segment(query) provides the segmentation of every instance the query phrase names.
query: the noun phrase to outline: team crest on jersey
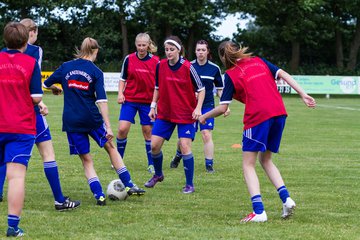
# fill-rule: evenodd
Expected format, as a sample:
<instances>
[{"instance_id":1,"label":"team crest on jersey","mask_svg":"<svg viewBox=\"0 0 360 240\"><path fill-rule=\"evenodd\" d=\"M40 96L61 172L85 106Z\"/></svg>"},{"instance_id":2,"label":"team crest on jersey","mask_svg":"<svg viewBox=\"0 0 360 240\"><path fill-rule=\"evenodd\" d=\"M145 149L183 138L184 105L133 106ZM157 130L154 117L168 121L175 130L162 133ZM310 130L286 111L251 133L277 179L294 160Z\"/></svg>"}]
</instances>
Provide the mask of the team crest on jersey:
<instances>
[{"instance_id":1,"label":"team crest on jersey","mask_svg":"<svg viewBox=\"0 0 360 240\"><path fill-rule=\"evenodd\" d=\"M88 90L89 88L89 83L87 82L83 82L75 80L69 80L68 83L68 87L71 88L75 88L81 90Z\"/></svg>"}]
</instances>

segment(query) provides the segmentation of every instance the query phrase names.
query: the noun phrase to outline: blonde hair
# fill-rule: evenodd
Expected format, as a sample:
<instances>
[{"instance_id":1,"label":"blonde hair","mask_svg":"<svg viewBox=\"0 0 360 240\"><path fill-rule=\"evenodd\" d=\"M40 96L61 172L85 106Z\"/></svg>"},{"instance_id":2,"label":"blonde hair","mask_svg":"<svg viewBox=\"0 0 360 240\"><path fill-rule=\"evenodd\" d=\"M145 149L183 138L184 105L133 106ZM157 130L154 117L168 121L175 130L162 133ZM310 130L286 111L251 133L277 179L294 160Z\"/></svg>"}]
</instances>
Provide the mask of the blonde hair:
<instances>
[{"instance_id":1,"label":"blonde hair","mask_svg":"<svg viewBox=\"0 0 360 240\"><path fill-rule=\"evenodd\" d=\"M136 45L136 41L137 41L142 38L146 39L146 40L149 44L149 46L147 50L148 52L153 53L157 52L157 47L155 43L153 42L148 33L144 32L146 33L141 33L137 34L137 35L135 39L135 43Z\"/></svg>"},{"instance_id":2,"label":"blonde hair","mask_svg":"<svg viewBox=\"0 0 360 240\"><path fill-rule=\"evenodd\" d=\"M228 69L236 65L238 59L241 59L251 57L252 53L247 53L248 47L243 47L231 41L224 41L219 45L218 49L218 53L221 60L227 69Z\"/></svg>"},{"instance_id":3,"label":"blonde hair","mask_svg":"<svg viewBox=\"0 0 360 240\"><path fill-rule=\"evenodd\" d=\"M76 54L74 56L77 58L82 58L91 56L94 52L95 50L100 48L100 46L96 40L92 38L88 37L84 39L81 45L80 50L78 48L74 49L76 50Z\"/></svg>"},{"instance_id":4,"label":"blonde hair","mask_svg":"<svg viewBox=\"0 0 360 240\"><path fill-rule=\"evenodd\" d=\"M23 19L19 22L24 25L29 32L34 31L35 31L39 28L38 27L35 22L31 19L30 18L27 18Z\"/></svg>"}]
</instances>

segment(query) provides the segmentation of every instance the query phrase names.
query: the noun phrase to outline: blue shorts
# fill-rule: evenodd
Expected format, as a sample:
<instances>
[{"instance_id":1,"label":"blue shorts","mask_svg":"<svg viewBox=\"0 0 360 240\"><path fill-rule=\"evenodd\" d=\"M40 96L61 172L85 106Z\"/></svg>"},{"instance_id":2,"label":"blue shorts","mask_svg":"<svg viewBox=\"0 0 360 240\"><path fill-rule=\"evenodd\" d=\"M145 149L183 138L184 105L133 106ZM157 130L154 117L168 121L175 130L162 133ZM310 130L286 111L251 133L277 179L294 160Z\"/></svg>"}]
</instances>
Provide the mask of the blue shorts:
<instances>
[{"instance_id":1,"label":"blue shorts","mask_svg":"<svg viewBox=\"0 0 360 240\"><path fill-rule=\"evenodd\" d=\"M37 131L35 139L35 143L45 142L46 141L51 140L51 136L48 124L45 117L39 113L36 113L36 131Z\"/></svg>"},{"instance_id":2,"label":"blue shorts","mask_svg":"<svg viewBox=\"0 0 360 240\"><path fill-rule=\"evenodd\" d=\"M4 133L0 133L0 165L3 165L9 162L18 163L25 165L27 167L32 153L32 149L35 141L35 136L30 134L26 134Z\"/></svg>"},{"instance_id":3,"label":"blue shorts","mask_svg":"<svg viewBox=\"0 0 360 240\"><path fill-rule=\"evenodd\" d=\"M135 117L137 112L139 112L140 124L143 125L153 125L153 123L148 115L150 111L150 104L138 103L130 102L126 102L122 104L120 112L119 120L121 120L128 121L135 125Z\"/></svg>"},{"instance_id":4,"label":"blue shorts","mask_svg":"<svg viewBox=\"0 0 360 240\"><path fill-rule=\"evenodd\" d=\"M170 138L176 126L177 126L178 132L178 138L190 138L194 141L195 133L195 123L191 124L184 124L174 123L167 121L159 119L156 119L152 131L152 135L155 135L163 138L167 140L167 142Z\"/></svg>"},{"instance_id":5,"label":"blue shorts","mask_svg":"<svg viewBox=\"0 0 360 240\"><path fill-rule=\"evenodd\" d=\"M246 130L244 130L243 135L243 142L242 140L243 145L242 150L244 151L257 152L259 151L264 152L268 150L272 152L277 153L279 150L281 140L284 127L285 127L286 116L277 116L279 117L274 117L263 122L258 125Z\"/></svg>"},{"instance_id":6,"label":"blue shorts","mask_svg":"<svg viewBox=\"0 0 360 240\"><path fill-rule=\"evenodd\" d=\"M197 132L200 124L200 130L200 131L205 130L213 130L214 128L214 118L209 118L206 120L206 124L201 124L197 121L196 124L196 130ZM214 108L206 108L202 109L202 114L204 114L212 110Z\"/></svg>"},{"instance_id":7,"label":"blue shorts","mask_svg":"<svg viewBox=\"0 0 360 240\"><path fill-rule=\"evenodd\" d=\"M90 146L89 135L93 138L96 143L102 148L106 143L108 141L106 137L106 133L107 133L105 128L104 125L99 128L95 130L93 130L87 133L81 133L67 132L66 131L69 144L70 152L71 155L75 155L84 154L90 153Z\"/></svg>"}]
</instances>

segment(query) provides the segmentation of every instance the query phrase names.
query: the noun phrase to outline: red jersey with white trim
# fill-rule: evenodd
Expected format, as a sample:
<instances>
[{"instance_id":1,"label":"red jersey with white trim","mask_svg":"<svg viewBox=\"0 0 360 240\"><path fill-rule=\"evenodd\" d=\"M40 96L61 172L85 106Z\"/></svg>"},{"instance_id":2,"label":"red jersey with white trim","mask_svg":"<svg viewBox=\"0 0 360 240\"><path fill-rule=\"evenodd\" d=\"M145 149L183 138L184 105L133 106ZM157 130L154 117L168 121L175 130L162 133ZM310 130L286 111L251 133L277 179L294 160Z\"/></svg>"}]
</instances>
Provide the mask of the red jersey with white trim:
<instances>
[{"instance_id":1,"label":"red jersey with white trim","mask_svg":"<svg viewBox=\"0 0 360 240\"><path fill-rule=\"evenodd\" d=\"M234 85L235 91L233 98L245 104L244 123L244 130L248 129L259 124L264 121L276 116L287 115L287 113L281 96L277 88L274 77L264 61L263 61L258 57L249 57L251 58L240 59L234 67L226 71Z\"/></svg>"},{"instance_id":2,"label":"red jersey with white trim","mask_svg":"<svg viewBox=\"0 0 360 240\"><path fill-rule=\"evenodd\" d=\"M149 54L149 59L144 60L137 57L136 53L133 53L128 56L128 60L126 86L124 93L125 99L130 102L145 103L151 103L154 90L155 86L155 76L156 66L159 61L159 57L151 54Z\"/></svg>"},{"instance_id":3,"label":"red jersey with white trim","mask_svg":"<svg viewBox=\"0 0 360 240\"><path fill-rule=\"evenodd\" d=\"M174 71L169 67L167 58L160 61L158 71L158 86L159 96L157 108L157 118L175 123L187 124L196 122L192 118L192 114L197 104L196 100L195 91L190 74L190 69L191 63L187 60L182 60L180 68Z\"/></svg>"},{"instance_id":4,"label":"red jersey with white trim","mask_svg":"<svg viewBox=\"0 0 360 240\"><path fill-rule=\"evenodd\" d=\"M10 54L2 51L0 54L0 133L6 133L29 134L36 135L36 119L31 95L37 95L37 93L31 91L32 78L36 62L34 58L19 52L18 53ZM39 89L41 85L40 75L37 77ZM39 90L39 96L42 96L42 91Z\"/></svg>"}]
</instances>

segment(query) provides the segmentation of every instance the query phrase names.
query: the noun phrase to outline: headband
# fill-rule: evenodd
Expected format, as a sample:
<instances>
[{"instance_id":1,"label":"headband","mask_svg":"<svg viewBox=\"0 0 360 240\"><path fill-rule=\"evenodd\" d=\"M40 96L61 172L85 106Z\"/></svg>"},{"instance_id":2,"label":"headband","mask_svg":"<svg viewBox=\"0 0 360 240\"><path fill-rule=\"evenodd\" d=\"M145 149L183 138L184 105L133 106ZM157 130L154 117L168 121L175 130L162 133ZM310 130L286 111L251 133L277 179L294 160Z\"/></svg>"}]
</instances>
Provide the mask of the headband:
<instances>
[{"instance_id":1,"label":"headband","mask_svg":"<svg viewBox=\"0 0 360 240\"><path fill-rule=\"evenodd\" d=\"M181 50L181 45L175 41L171 39L169 39L165 41L164 44L169 43L173 44L174 45L180 50Z\"/></svg>"}]
</instances>

